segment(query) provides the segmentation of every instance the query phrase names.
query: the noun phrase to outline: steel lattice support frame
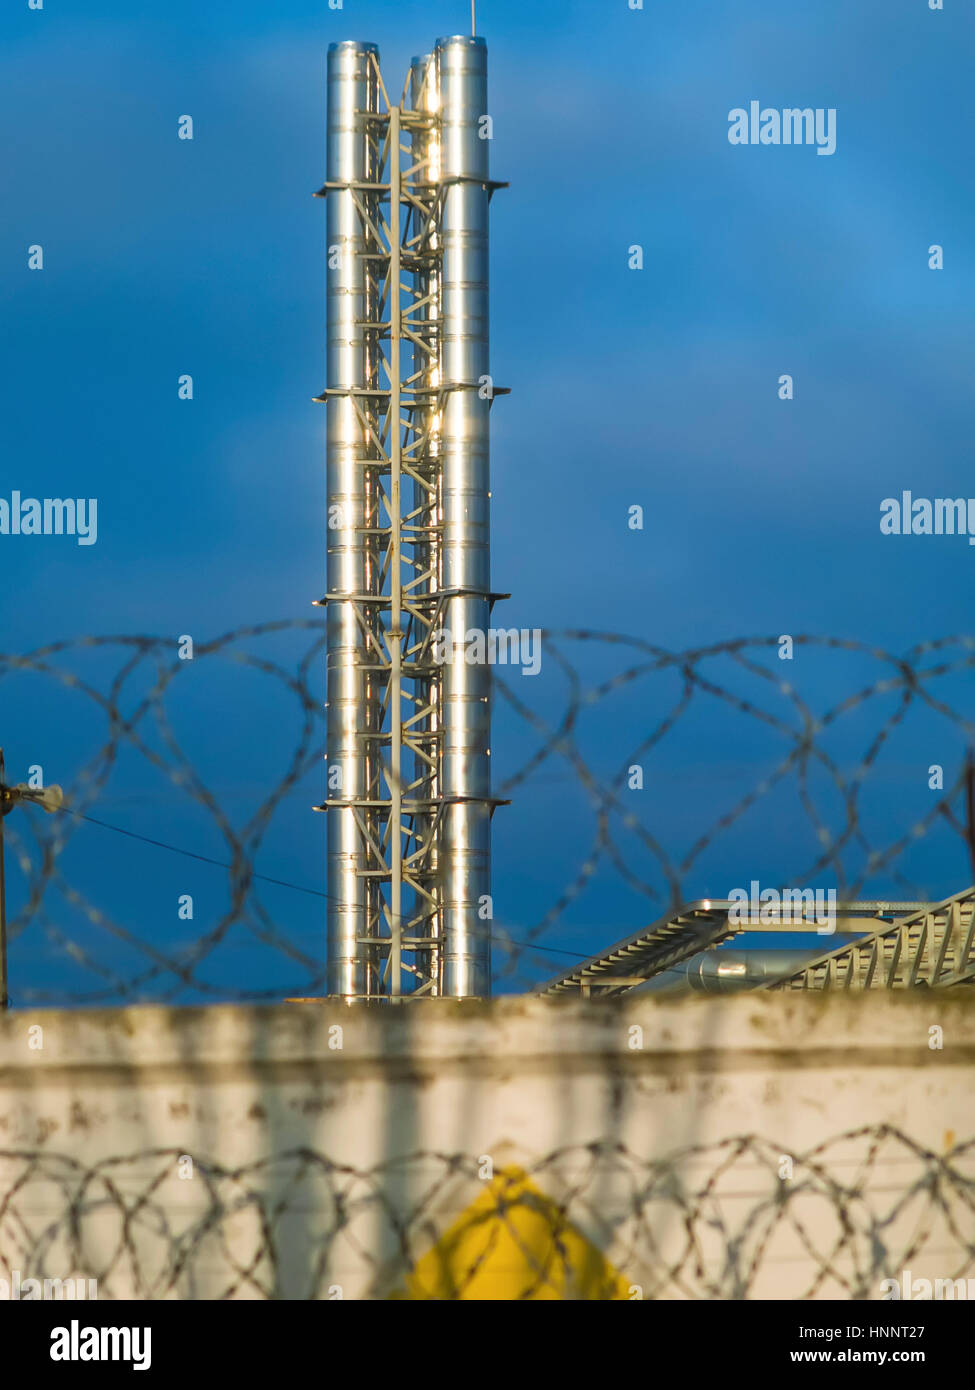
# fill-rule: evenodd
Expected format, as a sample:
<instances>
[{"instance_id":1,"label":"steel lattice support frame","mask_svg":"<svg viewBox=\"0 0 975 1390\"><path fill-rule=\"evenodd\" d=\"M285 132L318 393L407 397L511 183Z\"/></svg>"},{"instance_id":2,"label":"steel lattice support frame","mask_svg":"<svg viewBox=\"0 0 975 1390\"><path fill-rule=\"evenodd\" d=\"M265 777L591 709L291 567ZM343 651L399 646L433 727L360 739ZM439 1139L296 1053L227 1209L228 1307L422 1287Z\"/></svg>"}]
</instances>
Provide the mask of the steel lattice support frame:
<instances>
[{"instance_id":1,"label":"steel lattice support frame","mask_svg":"<svg viewBox=\"0 0 975 1390\"><path fill-rule=\"evenodd\" d=\"M492 398L488 360L488 202L493 191L481 121L486 111L486 47L481 39L440 39L432 56L413 61L399 106L389 102L374 44L335 44L329 49L327 182L328 326L327 402L328 588L327 698L328 846L328 991L345 997L486 996L490 990L490 816L490 688L488 667L467 665L461 641L446 661L437 635L487 629L494 598L490 591L488 415Z\"/></svg>"}]
</instances>

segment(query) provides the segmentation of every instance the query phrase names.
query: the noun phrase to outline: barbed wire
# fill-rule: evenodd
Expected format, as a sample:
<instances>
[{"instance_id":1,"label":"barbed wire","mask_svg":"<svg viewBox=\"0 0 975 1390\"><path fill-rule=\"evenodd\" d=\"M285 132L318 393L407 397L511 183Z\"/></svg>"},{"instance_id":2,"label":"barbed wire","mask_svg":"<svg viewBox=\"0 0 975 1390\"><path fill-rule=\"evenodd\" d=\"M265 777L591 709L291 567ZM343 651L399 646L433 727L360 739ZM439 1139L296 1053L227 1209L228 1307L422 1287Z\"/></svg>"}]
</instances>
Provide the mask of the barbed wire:
<instances>
[{"instance_id":1,"label":"barbed wire","mask_svg":"<svg viewBox=\"0 0 975 1390\"><path fill-rule=\"evenodd\" d=\"M611 880L628 901L629 920L603 924L599 948L691 897L728 895L701 881L715 871L707 856L757 814L781 821L784 795L804 826L785 847L789 884L800 887L826 875L847 900L882 879L886 896L944 897L970 878L973 799L971 689L956 690L975 667L975 637L953 636L921 643L900 655L853 640L796 635L783 662L783 637L752 637L671 651L637 637L569 628L542 633L546 679L525 680L494 666L496 796L514 800L505 816L543 796L554 768L585 796L571 801L572 875L539 887L548 903L532 918L498 910L493 927L497 981L509 988L573 955L572 914L588 890ZM312 817L302 786L321 773L324 732L322 624L314 620L282 620L231 630L180 658L173 638L146 636L95 637L52 643L23 655L0 655L0 680L14 705L16 681L45 682L44 709L81 696L89 717L51 715L75 771L66 788L66 811L47 819L27 810L5 818L6 841L23 878L9 929L13 959L11 993L14 1003L91 1002L154 998L272 998L323 990L323 928L299 933L269 909L264 892L272 886L309 898L327 899L328 884L274 872L268 840L283 818ZM225 870L226 901L190 939L175 943L137 921L146 900L129 901L127 917L104 905L125 861L104 855L100 881L88 826ZM176 734L180 690L218 665L258 675L271 685L250 707L283 760L247 815L233 816L225 789L207 783L197 766L209 737L227 723L229 680L215 676L211 706L190 730L202 747L190 751ZM690 761L707 777L721 753L706 750L717 738L725 752L739 740L754 770L721 808L718 783L699 782L699 817L683 838L670 810ZM943 786L898 776L896 801L884 783L868 816L864 799L909 716L924 719L914 744L943 766ZM165 833L105 811L115 776L179 793ZM231 962L243 945L290 971L272 986L254 987ZM41 717L19 712L16 723L31 728L28 761L39 762L50 732ZM919 884L916 847L940 829L949 837ZM875 673L838 697L830 693L846 658ZM17 956L33 941L44 949L25 979L16 975ZM63 729L89 727L93 713L101 723L87 750ZM495 881L515 877L495 852ZM633 768L640 771L645 799L633 794ZM589 670L610 661L609 674ZM640 711L657 703L652 720Z\"/></svg>"},{"instance_id":2,"label":"barbed wire","mask_svg":"<svg viewBox=\"0 0 975 1390\"><path fill-rule=\"evenodd\" d=\"M934 1267L940 1279L967 1279L975 1264L975 1139L936 1154L896 1127L880 1123L838 1134L799 1155L757 1134L742 1134L648 1159L614 1140L561 1148L541 1157L524 1157L485 1179L484 1155L420 1151L361 1169L302 1146L232 1168L174 1148L155 1148L86 1162L48 1149L0 1149L0 1279L96 1279L98 1298L510 1298L869 1299L883 1297L883 1282Z\"/></svg>"}]
</instances>

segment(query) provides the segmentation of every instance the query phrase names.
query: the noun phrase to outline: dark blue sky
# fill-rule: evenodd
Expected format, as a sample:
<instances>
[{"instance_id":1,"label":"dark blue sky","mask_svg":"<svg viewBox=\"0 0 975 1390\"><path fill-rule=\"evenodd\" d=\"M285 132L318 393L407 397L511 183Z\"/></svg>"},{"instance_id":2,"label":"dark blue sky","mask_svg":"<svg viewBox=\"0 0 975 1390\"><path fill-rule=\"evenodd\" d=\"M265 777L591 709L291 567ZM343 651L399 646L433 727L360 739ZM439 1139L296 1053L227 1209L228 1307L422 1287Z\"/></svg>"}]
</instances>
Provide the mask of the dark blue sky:
<instances>
[{"instance_id":1,"label":"dark blue sky","mask_svg":"<svg viewBox=\"0 0 975 1390\"><path fill-rule=\"evenodd\" d=\"M742 637L813 633L901 653L919 641L968 632L975 554L962 538L881 536L878 507L885 496L975 496L971 467L975 210L969 166L975 118L975 18L959 0L934 13L923 0L763 4L649 0L641 13L619 0L479 0L479 27L490 43L493 175L512 182L493 202L493 376L514 391L493 410L494 577L508 624L621 632L674 651ZM310 617L324 581L323 408L309 401L323 386L323 207L311 198L324 169L324 57L328 42L354 36L379 42L388 85L398 88L409 57L468 24L468 1L347 0L341 12L318 4L46 2L38 13L19 0L0 19L0 107L7 136L0 232L3 314L0 494L98 497L99 542L3 536L2 649L11 654L82 634L192 634L199 643L253 621ZM674 859L781 762L788 740L703 692L651 759L636 812ZM237 824L281 776L297 737L297 702L262 679L216 660L180 676L171 712L191 758ZM515 936L532 929L586 859L596 821L576 775L553 762L496 817L495 911ZM201 932L227 904L220 872L83 825L60 861L69 882L140 936L171 941L175 895L194 893ZM688 896L721 895L755 877L791 883L817 856L795 776L735 824L684 878ZM105 726L52 677L0 681L0 736L15 780L34 762L67 784L97 751ZM892 844L932 807L926 768L940 761L953 781L965 741L954 719L916 707L882 747L863 803L871 844ZM220 834L135 754L124 754L91 814L150 836L224 858ZM579 749L601 775L613 773L681 691L671 671L639 679L589 709L578 730ZM643 924L656 910L609 868L542 938L552 947L589 951ZM305 809L322 794L316 767L278 810L256 866L265 874L323 888L322 823ZM837 151L729 145L727 112L754 99L769 107L836 107ZM801 646L787 678L820 711L889 673L874 657ZM970 873L959 839L944 825L898 860L919 893L945 896ZM227 987L277 987L279 958L243 938L224 944L207 977ZM898 702L888 691L841 718L830 749L848 774ZM268 886L267 911L312 958L321 954L321 902ZM33 926L13 944L14 987L66 982L61 950ZM494 752L500 776L515 769L536 743L499 703ZM565 684L553 660L536 682L516 680L517 695L548 716L562 706ZM726 664L710 676L796 723L768 682ZM103 965L119 949L59 896L48 903L53 921L84 934ZM99 650L60 660L105 690L122 658ZM623 670L631 656L587 649L573 654L592 680ZM666 891L666 881L617 824L616 840L633 872ZM964 673L939 681L939 694L968 716L972 683ZM306 633L272 647L290 663L310 644ZM838 802L819 787L825 823L838 826ZM194 402L176 399L179 374L194 375ZM27 270L27 246L44 245L44 271ZM627 530L627 507L644 506L645 530ZM867 851L850 842L848 870L862 873ZM945 270L928 270L929 244L944 245ZM795 377L795 401L777 399L780 374ZM176 139L178 116L193 115L194 141ZM627 247L643 246L645 269L627 269ZM886 869L870 889L900 896ZM24 889L16 862L9 869L15 906ZM281 966L282 988L306 978ZM95 978L71 967L72 989ZM781 678L774 647L760 657Z\"/></svg>"}]
</instances>

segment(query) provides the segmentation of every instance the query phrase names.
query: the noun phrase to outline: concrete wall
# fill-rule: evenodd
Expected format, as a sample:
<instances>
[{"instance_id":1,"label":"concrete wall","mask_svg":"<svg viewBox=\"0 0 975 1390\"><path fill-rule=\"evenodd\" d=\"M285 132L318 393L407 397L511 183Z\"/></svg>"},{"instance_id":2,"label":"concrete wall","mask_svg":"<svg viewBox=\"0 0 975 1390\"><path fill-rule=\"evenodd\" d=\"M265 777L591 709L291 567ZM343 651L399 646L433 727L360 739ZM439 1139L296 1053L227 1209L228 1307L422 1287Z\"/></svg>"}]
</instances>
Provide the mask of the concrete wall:
<instances>
[{"instance_id":1,"label":"concrete wall","mask_svg":"<svg viewBox=\"0 0 975 1390\"><path fill-rule=\"evenodd\" d=\"M486 1004L433 1001L391 1008L333 1004L13 1013L0 1021L0 1274L95 1275L102 1296L299 1297L475 1296L624 1297L879 1297L884 1276L975 1277L972 1207L975 1180L975 1003L960 993L860 997L759 994L660 1005L647 997L612 1004L518 998Z\"/></svg>"}]
</instances>

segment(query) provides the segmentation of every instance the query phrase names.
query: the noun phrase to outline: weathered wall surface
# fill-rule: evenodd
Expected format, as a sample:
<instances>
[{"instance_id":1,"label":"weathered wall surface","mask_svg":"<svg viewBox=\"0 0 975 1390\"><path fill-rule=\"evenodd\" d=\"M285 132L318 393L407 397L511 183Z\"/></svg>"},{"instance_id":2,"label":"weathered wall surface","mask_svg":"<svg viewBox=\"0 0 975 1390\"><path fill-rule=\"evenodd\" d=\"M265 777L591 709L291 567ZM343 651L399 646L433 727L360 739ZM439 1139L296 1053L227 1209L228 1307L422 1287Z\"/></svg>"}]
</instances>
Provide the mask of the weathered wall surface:
<instances>
[{"instance_id":1,"label":"weathered wall surface","mask_svg":"<svg viewBox=\"0 0 975 1390\"><path fill-rule=\"evenodd\" d=\"M712 1297L880 1296L882 1278L975 1276L975 1003L962 995L810 996L762 993L666 1005L643 997L613 1004L514 998L481 1005L430 1000L396 1009L333 1004L13 1013L0 1026L0 1269L99 1276L101 1296L413 1296Z\"/></svg>"}]
</instances>

